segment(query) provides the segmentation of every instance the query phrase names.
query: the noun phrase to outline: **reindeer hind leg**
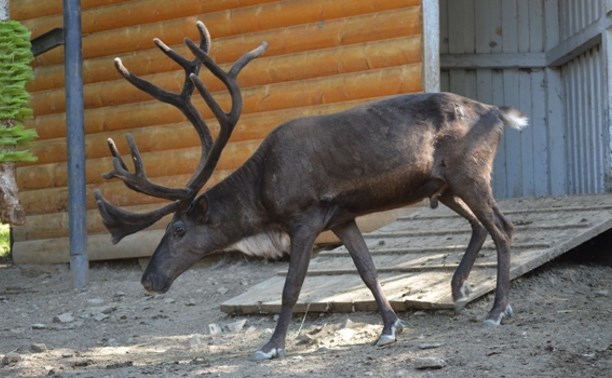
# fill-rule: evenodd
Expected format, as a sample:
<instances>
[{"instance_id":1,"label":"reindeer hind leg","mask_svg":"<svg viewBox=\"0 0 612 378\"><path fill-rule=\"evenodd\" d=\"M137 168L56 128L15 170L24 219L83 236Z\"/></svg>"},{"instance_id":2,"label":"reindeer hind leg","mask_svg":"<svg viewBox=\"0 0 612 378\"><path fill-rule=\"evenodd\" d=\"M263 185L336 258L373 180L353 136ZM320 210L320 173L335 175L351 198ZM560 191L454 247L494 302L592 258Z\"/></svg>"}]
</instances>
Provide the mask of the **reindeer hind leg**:
<instances>
[{"instance_id":1,"label":"reindeer hind leg","mask_svg":"<svg viewBox=\"0 0 612 378\"><path fill-rule=\"evenodd\" d=\"M509 302L508 295L510 283L510 254L513 229L512 223L501 213L493 197L490 185L475 180L474 185L469 188L457 186L453 188L461 188L460 191L455 191L455 193L469 209L491 236L495 244L497 252L497 278L494 303L485 322L485 325L499 325L504 316L512 316L513 312ZM475 252L471 251L466 251L466 263L470 262L472 258L475 259ZM474 256L469 254L474 252Z\"/></svg>"},{"instance_id":2,"label":"reindeer hind leg","mask_svg":"<svg viewBox=\"0 0 612 378\"><path fill-rule=\"evenodd\" d=\"M487 236L487 231L466 204L459 198L449 191L445 191L439 198L442 203L470 222L472 233L466 250L459 265L453 275L451 282L451 289L456 312L462 311L469 299L469 295L471 290L467 280L472 269L478 254Z\"/></svg>"}]
</instances>

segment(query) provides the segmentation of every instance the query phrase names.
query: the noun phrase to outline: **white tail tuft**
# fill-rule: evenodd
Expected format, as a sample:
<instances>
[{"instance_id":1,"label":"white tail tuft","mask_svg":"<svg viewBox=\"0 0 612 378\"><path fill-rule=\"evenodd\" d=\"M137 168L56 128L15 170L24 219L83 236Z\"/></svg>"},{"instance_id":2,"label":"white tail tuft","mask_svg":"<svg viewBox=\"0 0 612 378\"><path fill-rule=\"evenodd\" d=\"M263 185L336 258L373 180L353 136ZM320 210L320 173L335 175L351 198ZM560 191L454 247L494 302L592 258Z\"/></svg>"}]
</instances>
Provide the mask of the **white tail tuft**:
<instances>
[{"instance_id":1,"label":"white tail tuft","mask_svg":"<svg viewBox=\"0 0 612 378\"><path fill-rule=\"evenodd\" d=\"M500 117L503 122L507 125L511 127L520 131L524 128L529 125L529 121L528 117L523 114L518 110L513 108L507 107L500 107Z\"/></svg>"}]
</instances>

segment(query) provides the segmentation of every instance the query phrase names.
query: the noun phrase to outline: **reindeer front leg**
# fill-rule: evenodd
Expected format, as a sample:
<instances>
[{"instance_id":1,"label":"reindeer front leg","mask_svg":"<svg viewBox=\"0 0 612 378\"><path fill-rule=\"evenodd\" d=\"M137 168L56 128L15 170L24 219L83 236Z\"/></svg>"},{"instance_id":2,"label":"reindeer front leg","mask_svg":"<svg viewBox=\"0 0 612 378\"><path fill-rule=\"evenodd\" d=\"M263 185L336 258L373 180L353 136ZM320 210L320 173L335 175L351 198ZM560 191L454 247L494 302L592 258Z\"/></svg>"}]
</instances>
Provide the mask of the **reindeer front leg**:
<instances>
[{"instance_id":1,"label":"reindeer front leg","mask_svg":"<svg viewBox=\"0 0 612 378\"><path fill-rule=\"evenodd\" d=\"M403 326L384 294L382 288L378 279L376 269L366 243L356 223L353 220L344 224L334 228L332 230L340 239L347 248L362 279L373 295L376 301L382 316L384 327L381 335L375 344L378 346L383 346L396 342L396 335L402 332Z\"/></svg>"},{"instance_id":2,"label":"reindeer front leg","mask_svg":"<svg viewBox=\"0 0 612 378\"><path fill-rule=\"evenodd\" d=\"M302 227L295 232L291 234L290 263L283 291L281 309L275 330L269 342L254 353L253 360L260 361L276 358L283 358L285 355L285 341L287 332L291 319L294 307L297 302L302 285L305 278L312 253L314 242L320 230L314 230L308 227Z\"/></svg>"}]
</instances>

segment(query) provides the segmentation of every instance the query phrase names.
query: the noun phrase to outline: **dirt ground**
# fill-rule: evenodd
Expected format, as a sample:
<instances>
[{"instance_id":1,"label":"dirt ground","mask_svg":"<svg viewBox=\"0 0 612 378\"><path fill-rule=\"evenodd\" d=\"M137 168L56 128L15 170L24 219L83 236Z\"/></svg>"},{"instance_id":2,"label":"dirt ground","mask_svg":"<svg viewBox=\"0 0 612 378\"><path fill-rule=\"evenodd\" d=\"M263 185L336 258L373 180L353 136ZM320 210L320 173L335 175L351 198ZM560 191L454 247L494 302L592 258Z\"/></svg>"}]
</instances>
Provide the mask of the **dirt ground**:
<instances>
[{"instance_id":1,"label":"dirt ground","mask_svg":"<svg viewBox=\"0 0 612 378\"><path fill-rule=\"evenodd\" d=\"M219 304L285 268L287 263L255 260L239 255L218 256L202 262L179 278L168 293L154 298L145 294L139 282L142 270L137 261L92 264L87 291L74 291L68 266L13 266L5 262L0 267L0 376L17 377L158 377L439 377L609 377L612 370L612 244L609 236L550 263L512 283L511 295L515 316L497 328L483 328L482 322L492 300L491 294L471 303L459 316L449 312L407 312L399 314L407 326L393 346L382 348L372 346L381 329L379 314L373 313L327 314L296 314L287 341L287 358L261 363L249 361L250 355L268 339L276 321L272 315L232 317L220 311ZM435 369L416 369L425 356L435 358L441 366Z\"/></svg>"}]
</instances>

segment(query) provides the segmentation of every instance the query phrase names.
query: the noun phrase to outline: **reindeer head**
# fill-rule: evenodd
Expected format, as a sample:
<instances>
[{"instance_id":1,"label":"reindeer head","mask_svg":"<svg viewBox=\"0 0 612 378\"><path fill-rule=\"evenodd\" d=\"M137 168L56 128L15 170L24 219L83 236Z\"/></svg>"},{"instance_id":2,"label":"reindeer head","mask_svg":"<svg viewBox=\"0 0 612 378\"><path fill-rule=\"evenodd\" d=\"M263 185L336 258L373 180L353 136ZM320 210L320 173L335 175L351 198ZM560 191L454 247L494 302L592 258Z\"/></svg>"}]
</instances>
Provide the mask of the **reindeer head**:
<instances>
[{"instance_id":1,"label":"reindeer head","mask_svg":"<svg viewBox=\"0 0 612 378\"><path fill-rule=\"evenodd\" d=\"M200 161L196 170L184 188L170 188L156 184L148 179L136 142L131 134L126 135L134 167L133 174L128 168L112 139L108 143L113 159L113 170L103 175L104 179L119 178L129 188L138 192L172 201L163 207L147 213L132 213L110 204L97 189L95 193L97 205L104 224L111 234L113 243L117 243L126 236L137 232L153 224L166 215L175 213L142 278L142 282L146 289L158 292L166 291L174 280L208 251L215 249L221 242L215 232L215 228L207 226L208 202L205 194L197 195L210 178L240 116L242 109L242 97L237 81L238 74L251 60L263 54L267 47L265 42L237 60L227 73L208 56L211 43L209 32L201 21L197 25L201 39L199 46L189 39L184 42L195 56L195 60L189 60L174 51L158 39L153 40L161 51L185 70L185 80L181 93L169 92L129 72L119 58L115 58L115 66L122 76L132 84L160 101L174 106L180 110L193 125L200 139L202 147ZM229 112L225 112L215 100L197 75L202 64L225 85L230 94L232 103ZM191 96L196 88L220 124L220 130L214 142L209 129L200 113L191 102Z\"/></svg>"}]
</instances>

